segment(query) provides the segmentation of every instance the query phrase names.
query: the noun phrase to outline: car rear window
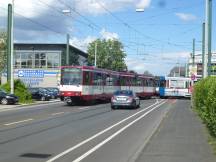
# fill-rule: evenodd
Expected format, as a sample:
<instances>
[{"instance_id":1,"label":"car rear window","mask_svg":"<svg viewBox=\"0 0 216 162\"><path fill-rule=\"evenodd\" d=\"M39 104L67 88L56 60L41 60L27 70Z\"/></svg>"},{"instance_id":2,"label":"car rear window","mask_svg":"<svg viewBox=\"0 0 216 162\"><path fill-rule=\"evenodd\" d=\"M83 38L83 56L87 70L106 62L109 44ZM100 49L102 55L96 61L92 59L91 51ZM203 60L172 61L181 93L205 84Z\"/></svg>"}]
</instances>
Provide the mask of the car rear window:
<instances>
[{"instance_id":1,"label":"car rear window","mask_svg":"<svg viewBox=\"0 0 216 162\"><path fill-rule=\"evenodd\" d=\"M133 92L132 91L128 91L122 90L124 91L117 91L113 94L116 95L121 95L132 96L133 94Z\"/></svg>"}]
</instances>

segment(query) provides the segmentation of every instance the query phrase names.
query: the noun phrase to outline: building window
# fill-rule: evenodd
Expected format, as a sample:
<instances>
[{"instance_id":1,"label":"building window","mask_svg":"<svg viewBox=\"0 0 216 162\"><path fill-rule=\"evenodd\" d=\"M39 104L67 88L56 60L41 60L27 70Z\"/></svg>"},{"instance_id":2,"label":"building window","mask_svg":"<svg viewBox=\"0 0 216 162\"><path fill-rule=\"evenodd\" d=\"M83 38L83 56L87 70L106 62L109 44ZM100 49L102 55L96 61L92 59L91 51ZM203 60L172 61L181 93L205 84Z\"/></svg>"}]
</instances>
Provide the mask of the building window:
<instances>
[{"instance_id":1,"label":"building window","mask_svg":"<svg viewBox=\"0 0 216 162\"><path fill-rule=\"evenodd\" d=\"M20 52L16 52L15 57L15 67L18 68L57 68L61 65L60 62L60 58L61 52L44 52L32 51L28 52L24 51L23 52L19 51Z\"/></svg>"}]
</instances>

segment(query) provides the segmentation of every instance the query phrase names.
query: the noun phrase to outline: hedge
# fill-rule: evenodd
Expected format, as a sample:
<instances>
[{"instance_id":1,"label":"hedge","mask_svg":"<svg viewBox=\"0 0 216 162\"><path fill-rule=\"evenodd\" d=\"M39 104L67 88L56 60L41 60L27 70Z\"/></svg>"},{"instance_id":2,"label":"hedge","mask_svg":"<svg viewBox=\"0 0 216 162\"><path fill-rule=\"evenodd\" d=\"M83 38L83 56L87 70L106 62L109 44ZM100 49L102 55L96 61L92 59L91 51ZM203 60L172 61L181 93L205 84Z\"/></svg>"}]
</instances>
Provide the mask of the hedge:
<instances>
[{"instance_id":1,"label":"hedge","mask_svg":"<svg viewBox=\"0 0 216 162\"><path fill-rule=\"evenodd\" d=\"M19 80L15 80L14 83L14 94L19 97L19 103L32 103L32 99L31 95L28 90L24 83L21 80L17 79ZM0 87L1 88L8 92L9 94L10 90L10 84L8 83L5 84Z\"/></svg>"},{"instance_id":2,"label":"hedge","mask_svg":"<svg viewBox=\"0 0 216 162\"><path fill-rule=\"evenodd\" d=\"M202 80L195 84L194 88L193 97L193 101L194 107L197 111L200 116L209 129L212 135L216 137L216 77L209 77L207 78Z\"/></svg>"}]
</instances>

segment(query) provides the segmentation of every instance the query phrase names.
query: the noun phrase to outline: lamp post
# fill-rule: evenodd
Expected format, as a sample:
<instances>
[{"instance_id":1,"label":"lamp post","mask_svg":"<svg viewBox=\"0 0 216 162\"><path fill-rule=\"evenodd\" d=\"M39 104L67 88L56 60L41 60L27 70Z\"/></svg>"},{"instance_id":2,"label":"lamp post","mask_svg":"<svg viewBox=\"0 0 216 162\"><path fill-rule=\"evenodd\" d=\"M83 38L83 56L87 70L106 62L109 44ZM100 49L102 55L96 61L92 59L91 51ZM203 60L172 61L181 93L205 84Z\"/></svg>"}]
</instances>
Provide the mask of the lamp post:
<instances>
[{"instance_id":1,"label":"lamp post","mask_svg":"<svg viewBox=\"0 0 216 162\"><path fill-rule=\"evenodd\" d=\"M13 68L14 63L13 59L14 60L13 54L14 55L13 38L13 14L14 0L12 0L12 4L8 4L8 23L7 28L8 26L7 35L7 81L10 82L10 93L13 94L14 94L14 72Z\"/></svg>"},{"instance_id":2,"label":"lamp post","mask_svg":"<svg viewBox=\"0 0 216 162\"><path fill-rule=\"evenodd\" d=\"M69 50L69 44L70 36L68 33L66 36L66 64L68 67L70 63L69 58L70 60L69 55L70 51ZM66 15L70 14L71 12L71 10L69 9L64 9L66 10L62 10L62 13Z\"/></svg>"},{"instance_id":3,"label":"lamp post","mask_svg":"<svg viewBox=\"0 0 216 162\"><path fill-rule=\"evenodd\" d=\"M97 67L97 39L95 42L95 53L94 66Z\"/></svg>"}]
</instances>

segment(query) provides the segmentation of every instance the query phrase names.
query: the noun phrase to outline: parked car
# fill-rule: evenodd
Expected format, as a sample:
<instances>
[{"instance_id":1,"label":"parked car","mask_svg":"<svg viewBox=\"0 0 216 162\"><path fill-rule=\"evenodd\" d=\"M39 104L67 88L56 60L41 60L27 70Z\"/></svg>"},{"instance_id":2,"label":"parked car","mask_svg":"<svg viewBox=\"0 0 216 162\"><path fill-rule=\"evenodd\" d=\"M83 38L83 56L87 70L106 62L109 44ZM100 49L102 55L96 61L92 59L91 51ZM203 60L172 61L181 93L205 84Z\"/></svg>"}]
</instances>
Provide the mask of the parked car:
<instances>
[{"instance_id":1,"label":"parked car","mask_svg":"<svg viewBox=\"0 0 216 162\"><path fill-rule=\"evenodd\" d=\"M114 93L111 99L111 108L114 109L118 107L123 107L136 108L140 106L140 100L133 91L129 90L119 90L115 92Z\"/></svg>"},{"instance_id":2,"label":"parked car","mask_svg":"<svg viewBox=\"0 0 216 162\"><path fill-rule=\"evenodd\" d=\"M54 87L46 87L48 88L44 88L49 91L52 98L57 99L55 98L59 98L60 94L59 96L59 89Z\"/></svg>"},{"instance_id":3,"label":"parked car","mask_svg":"<svg viewBox=\"0 0 216 162\"><path fill-rule=\"evenodd\" d=\"M51 99L51 96L48 91L44 88L29 88L29 92L31 93L33 99L44 101L47 101Z\"/></svg>"},{"instance_id":4,"label":"parked car","mask_svg":"<svg viewBox=\"0 0 216 162\"><path fill-rule=\"evenodd\" d=\"M0 103L5 105L10 104L14 104L18 102L18 97L12 94L8 94L8 93L1 89L0 90Z\"/></svg>"}]
</instances>

